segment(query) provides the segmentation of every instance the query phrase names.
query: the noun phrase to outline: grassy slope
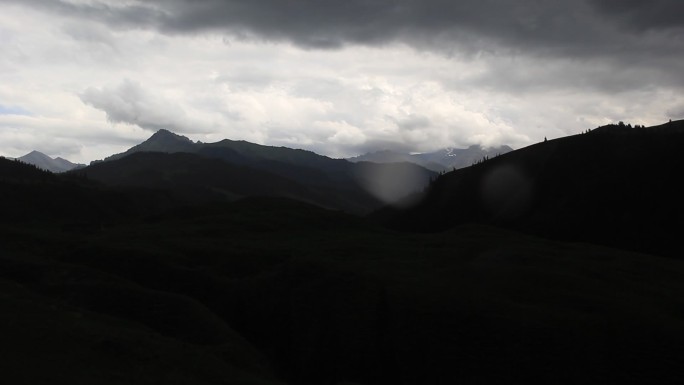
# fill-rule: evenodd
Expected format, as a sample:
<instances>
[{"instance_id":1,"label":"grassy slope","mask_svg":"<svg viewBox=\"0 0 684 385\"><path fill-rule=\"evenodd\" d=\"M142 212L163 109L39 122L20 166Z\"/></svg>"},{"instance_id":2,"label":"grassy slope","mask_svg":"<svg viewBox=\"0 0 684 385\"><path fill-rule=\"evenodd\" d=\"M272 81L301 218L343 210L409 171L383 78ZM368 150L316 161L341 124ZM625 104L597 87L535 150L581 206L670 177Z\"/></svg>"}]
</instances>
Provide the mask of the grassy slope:
<instances>
[{"instance_id":1,"label":"grassy slope","mask_svg":"<svg viewBox=\"0 0 684 385\"><path fill-rule=\"evenodd\" d=\"M684 262L589 245L553 242L482 226L460 227L443 233L420 235L399 234L372 227L356 218L285 200L250 199L233 205L212 205L201 210L181 209L140 222L106 228L94 234L67 233L47 225L43 228L6 226L2 229L2 308L4 330L3 359L13 363L13 377L39 384L48 375L78 383L152 383L156 380L198 383L248 383L248 378L270 383L273 374L292 383L332 384L343 380L369 384L537 383L661 383L682 374L679 363L684 357L684 282ZM47 369L37 372L25 364L32 362Z\"/></svg>"}]
</instances>

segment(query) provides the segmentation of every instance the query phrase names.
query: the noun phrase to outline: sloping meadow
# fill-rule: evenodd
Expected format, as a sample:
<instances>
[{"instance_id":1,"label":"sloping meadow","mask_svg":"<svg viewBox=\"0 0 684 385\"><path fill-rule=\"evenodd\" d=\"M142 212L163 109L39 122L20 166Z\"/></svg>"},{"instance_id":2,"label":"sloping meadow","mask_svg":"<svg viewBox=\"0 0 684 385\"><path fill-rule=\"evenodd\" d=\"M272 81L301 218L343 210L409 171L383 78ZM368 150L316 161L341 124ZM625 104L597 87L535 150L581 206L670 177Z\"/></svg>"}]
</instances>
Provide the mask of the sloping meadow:
<instances>
[{"instance_id":1,"label":"sloping meadow","mask_svg":"<svg viewBox=\"0 0 684 385\"><path fill-rule=\"evenodd\" d=\"M663 382L682 374L679 363L684 357L683 264L675 260L590 245L554 242L484 226L464 226L436 234L405 234L377 228L359 218L287 200L259 198L225 204L179 209L127 223L85 232L46 225L42 227L3 225L0 281L2 285L3 361L11 364L7 377L37 383L50 378L72 383L279 383L334 384L345 381L363 384L540 383L616 383Z\"/></svg>"}]
</instances>

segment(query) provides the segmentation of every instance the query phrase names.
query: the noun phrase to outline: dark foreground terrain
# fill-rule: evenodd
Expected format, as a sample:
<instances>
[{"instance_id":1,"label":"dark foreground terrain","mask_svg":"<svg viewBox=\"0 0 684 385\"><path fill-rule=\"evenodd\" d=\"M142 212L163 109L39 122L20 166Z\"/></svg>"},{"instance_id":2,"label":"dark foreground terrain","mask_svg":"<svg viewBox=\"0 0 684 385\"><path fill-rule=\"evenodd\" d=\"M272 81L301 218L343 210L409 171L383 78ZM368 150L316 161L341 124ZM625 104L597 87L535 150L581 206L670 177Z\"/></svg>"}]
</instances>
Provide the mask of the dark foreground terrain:
<instances>
[{"instance_id":1,"label":"dark foreground terrain","mask_svg":"<svg viewBox=\"0 0 684 385\"><path fill-rule=\"evenodd\" d=\"M14 384L336 384L345 381L358 384L601 383L663 383L681 378L684 355L684 262L584 244L554 242L488 227L468 225L438 234L408 235L372 227L356 218L289 201L250 199L236 203L189 210L180 209L141 221L95 228L60 228L55 225L3 225L0 261L0 346L3 378Z\"/></svg>"},{"instance_id":2,"label":"dark foreground terrain","mask_svg":"<svg viewBox=\"0 0 684 385\"><path fill-rule=\"evenodd\" d=\"M439 177L413 209L384 209L369 220L282 197L250 197L227 201L204 198L188 205L188 197L198 192L189 184L182 194L155 186L103 185L82 174L56 175L0 158L0 375L6 384L380 384L679 384L684 373L684 263L678 239L683 206L675 184L682 162L674 151L683 141L676 122L663 136L656 130L636 135L622 127L539 144ZM500 194L481 197L482 178L490 180ZM491 180L492 171L521 169L524 179L506 173Z\"/></svg>"}]
</instances>

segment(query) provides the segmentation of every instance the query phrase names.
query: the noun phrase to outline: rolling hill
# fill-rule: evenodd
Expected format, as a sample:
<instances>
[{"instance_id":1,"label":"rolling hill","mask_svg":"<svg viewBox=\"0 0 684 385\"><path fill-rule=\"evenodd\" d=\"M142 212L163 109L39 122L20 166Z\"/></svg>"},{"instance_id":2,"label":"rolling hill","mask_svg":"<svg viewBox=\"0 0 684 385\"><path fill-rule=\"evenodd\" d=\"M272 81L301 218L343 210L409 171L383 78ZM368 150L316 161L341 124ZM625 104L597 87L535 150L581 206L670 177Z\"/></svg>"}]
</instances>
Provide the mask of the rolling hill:
<instances>
[{"instance_id":1,"label":"rolling hill","mask_svg":"<svg viewBox=\"0 0 684 385\"><path fill-rule=\"evenodd\" d=\"M684 304L684 261L584 244L556 242L487 226L470 225L435 234L404 234L378 228L360 218L281 198L251 198L233 202L172 209L145 218L106 226L96 233L64 232L44 221L40 228L0 221L0 337L4 379L13 383L56 382L82 384L229 383L252 384L363 384L368 385L481 383L576 384L581 382L611 384L668 383L684 374L681 367L684 323L680 309Z\"/></svg>"}]
</instances>

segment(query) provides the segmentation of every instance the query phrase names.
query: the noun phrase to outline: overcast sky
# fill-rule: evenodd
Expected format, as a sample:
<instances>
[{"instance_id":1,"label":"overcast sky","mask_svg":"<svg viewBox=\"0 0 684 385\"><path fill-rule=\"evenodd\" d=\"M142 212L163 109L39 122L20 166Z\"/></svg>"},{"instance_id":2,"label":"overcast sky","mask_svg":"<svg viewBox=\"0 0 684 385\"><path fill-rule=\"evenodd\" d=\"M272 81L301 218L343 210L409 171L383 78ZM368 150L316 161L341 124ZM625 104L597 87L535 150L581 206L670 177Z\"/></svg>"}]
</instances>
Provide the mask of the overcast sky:
<instances>
[{"instance_id":1,"label":"overcast sky","mask_svg":"<svg viewBox=\"0 0 684 385\"><path fill-rule=\"evenodd\" d=\"M516 148L616 121L650 125L684 117L684 2L676 0L395 0L14 0L0 0L0 155L20 156L34 149L83 163L125 150L162 127L197 140L242 139L263 144L303 148L334 157L352 156L372 150L389 149L423 152L450 146L507 144Z\"/></svg>"}]
</instances>

